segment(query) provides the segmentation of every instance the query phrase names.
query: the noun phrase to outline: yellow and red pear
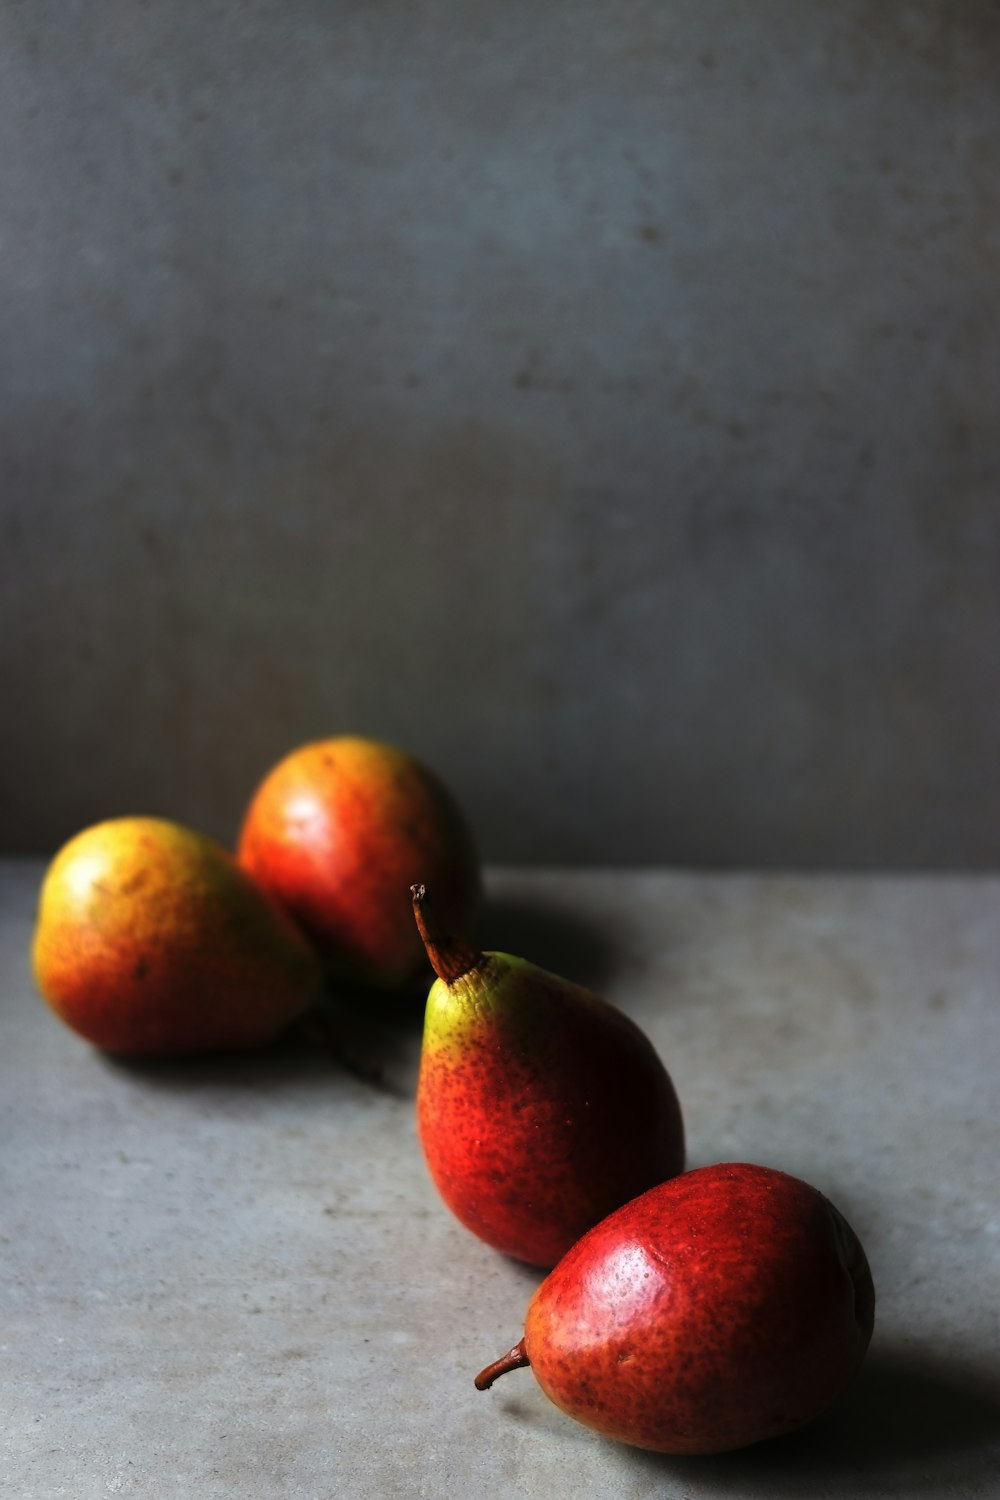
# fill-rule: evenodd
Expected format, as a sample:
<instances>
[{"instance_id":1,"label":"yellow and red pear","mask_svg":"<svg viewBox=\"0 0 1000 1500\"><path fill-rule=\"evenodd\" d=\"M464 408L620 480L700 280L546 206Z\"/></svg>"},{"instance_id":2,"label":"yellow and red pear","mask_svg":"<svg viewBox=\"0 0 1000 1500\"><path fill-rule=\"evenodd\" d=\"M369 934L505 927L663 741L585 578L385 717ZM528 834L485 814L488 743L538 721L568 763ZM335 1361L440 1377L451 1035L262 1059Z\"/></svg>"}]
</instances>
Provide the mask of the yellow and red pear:
<instances>
[{"instance_id":1,"label":"yellow and red pear","mask_svg":"<svg viewBox=\"0 0 1000 1500\"><path fill-rule=\"evenodd\" d=\"M550 1268L586 1230L627 1200L683 1170L684 1136L680 1109L671 1080L648 1038L626 1015L589 991L510 954L481 952L453 935L430 907L424 886L412 889L416 918L438 978L428 996L417 1096L418 1131L429 1171L444 1201L462 1223L494 1248L532 1264Z\"/></svg>"},{"instance_id":2,"label":"yellow and red pear","mask_svg":"<svg viewBox=\"0 0 1000 1500\"><path fill-rule=\"evenodd\" d=\"M255 1047L271 1040L317 999L323 983L320 963L304 936L222 847L201 834L170 821L145 817L124 817L96 824L71 839L55 856L43 880L32 954L37 986L53 1011L75 1031L103 1050L122 1055L163 1056Z\"/></svg>"},{"instance_id":3,"label":"yellow and red pear","mask_svg":"<svg viewBox=\"0 0 1000 1500\"><path fill-rule=\"evenodd\" d=\"M408 890L417 879L432 883L441 907L456 930L470 930L480 897L480 868L473 840L462 814L444 785L428 768L402 749L361 737L342 736L309 743L290 753L267 774L252 798L239 836L238 859L255 880L285 907L318 948L332 978L379 987L400 986L425 965L424 952L413 923Z\"/></svg>"}]
</instances>

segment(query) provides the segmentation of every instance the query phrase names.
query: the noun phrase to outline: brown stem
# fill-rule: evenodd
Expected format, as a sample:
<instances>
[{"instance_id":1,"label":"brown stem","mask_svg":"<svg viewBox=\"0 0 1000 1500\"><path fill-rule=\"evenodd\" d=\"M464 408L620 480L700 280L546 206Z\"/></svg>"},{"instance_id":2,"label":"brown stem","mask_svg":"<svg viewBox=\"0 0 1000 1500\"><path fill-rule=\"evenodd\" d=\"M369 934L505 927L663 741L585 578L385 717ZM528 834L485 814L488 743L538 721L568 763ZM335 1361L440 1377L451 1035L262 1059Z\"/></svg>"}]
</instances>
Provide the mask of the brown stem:
<instances>
[{"instance_id":1,"label":"brown stem","mask_svg":"<svg viewBox=\"0 0 1000 1500\"><path fill-rule=\"evenodd\" d=\"M498 1377L514 1369L530 1366L530 1361L526 1352L523 1339L503 1356L489 1365L475 1377L474 1384L478 1390L483 1391L489 1389Z\"/></svg>"},{"instance_id":2,"label":"brown stem","mask_svg":"<svg viewBox=\"0 0 1000 1500\"><path fill-rule=\"evenodd\" d=\"M416 923L435 972L446 984L451 985L484 962L485 955L473 945L453 936L442 923L431 903L424 884L415 884L410 887Z\"/></svg>"}]
</instances>

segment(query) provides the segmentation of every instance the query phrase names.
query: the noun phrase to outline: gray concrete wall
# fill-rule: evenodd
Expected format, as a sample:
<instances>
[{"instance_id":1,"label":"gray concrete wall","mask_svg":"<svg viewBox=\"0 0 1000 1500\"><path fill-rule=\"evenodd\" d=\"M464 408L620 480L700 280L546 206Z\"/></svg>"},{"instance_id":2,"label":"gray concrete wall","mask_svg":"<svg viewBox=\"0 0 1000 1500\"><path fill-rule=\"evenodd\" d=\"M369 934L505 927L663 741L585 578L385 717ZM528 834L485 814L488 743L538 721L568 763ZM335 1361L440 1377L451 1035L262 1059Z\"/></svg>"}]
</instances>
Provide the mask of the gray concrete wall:
<instances>
[{"instance_id":1,"label":"gray concrete wall","mask_svg":"<svg viewBox=\"0 0 1000 1500\"><path fill-rule=\"evenodd\" d=\"M121 811L158 811L229 837L257 776L296 742L353 729L409 744L454 784L493 859L896 865L996 863L1000 854L1000 514L1000 11L993 0L574 0L565 4L174 0L0 2L0 462L4 534L0 844L45 851L87 821Z\"/></svg>"}]
</instances>

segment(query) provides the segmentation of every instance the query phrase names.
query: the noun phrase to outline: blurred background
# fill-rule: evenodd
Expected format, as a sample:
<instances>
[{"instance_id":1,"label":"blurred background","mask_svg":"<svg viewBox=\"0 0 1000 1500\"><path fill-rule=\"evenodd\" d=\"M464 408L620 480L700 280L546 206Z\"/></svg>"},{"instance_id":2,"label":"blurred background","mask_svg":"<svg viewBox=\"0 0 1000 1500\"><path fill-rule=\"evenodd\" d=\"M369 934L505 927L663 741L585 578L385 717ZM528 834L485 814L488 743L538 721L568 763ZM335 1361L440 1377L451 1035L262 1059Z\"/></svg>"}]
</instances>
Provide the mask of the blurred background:
<instances>
[{"instance_id":1,"label":"blurred background","mask_svg":"<svg viewBox=\"0 0 1000 1500\"><path fill-rule=\"evenodd\" d=\"M0 495L2 510L0 844L44 854L88 822L118 813L157 812L231 840L250 791L272 762L303 740L350 730L400 742L430 762L455 790L492 861L971 868L1000 862L1000 9L994 0L565 0L241 0L4 1L0 7Z\"/></svg>"}]
</instances>

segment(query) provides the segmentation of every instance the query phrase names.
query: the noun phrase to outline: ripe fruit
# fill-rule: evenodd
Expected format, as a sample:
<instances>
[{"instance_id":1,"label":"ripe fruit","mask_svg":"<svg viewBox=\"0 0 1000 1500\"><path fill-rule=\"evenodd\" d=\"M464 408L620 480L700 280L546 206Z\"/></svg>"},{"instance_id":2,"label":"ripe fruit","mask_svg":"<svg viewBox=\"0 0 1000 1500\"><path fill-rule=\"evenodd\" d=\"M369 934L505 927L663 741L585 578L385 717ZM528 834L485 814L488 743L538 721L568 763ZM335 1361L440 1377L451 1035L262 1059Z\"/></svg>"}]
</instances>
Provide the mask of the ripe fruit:
<instances>
[{"instance_id":1,"label":"ripe fruit","mask_svg":"<svg viewBox=\"0 0 1000 1500\"><path fill-rule=\"evenodd\" d=\"M453 937L429 909L424 887L413 887L415 914L438 978L428 996L417 1098L418 1132L431 1175L446 1204L469 1229L498 1250L544 1268L552 1266L586 1230L626 1200L683 1169L684 1139L680 1108L670 1079L647 1037L620 1011L582 988L519 959L500 953L483 953Z\"/></svg>"},{"instance_id":2,"label":"ripe fruit","mask_svg":"<svg viewBox=\"0 0 1000 1500\"><path fill-rule=\"evenodd\" d=\"M155 1056L253 1047L267 1042L314 1001L323 983L319 962L302 935L220 846L198 833L156 818L128 817L100 823L81 832L59 851L43 879L32 959L39 990L57 1015L86 1039L110 1053Z\"/></svg>"},{"instance_id":3,"label":"ripe fruit","mask_svg":"<svg viewBox=\"0 0 1000 1500\"><path fill-rule=\"evenodd\" d=\"M448 792L434 775L404 751L366 739L343 737L308 744L290 754L265 777L249 805L238 844L239 863L290 913L317 945L333 977L372 985L397 986L413 977L425 960L413 923L407 889L417 879L434 885L442 910L458 931L469 929L480 894L479 866L471 835Z\"/></svg>"},{"instance_id":4,"label":"ripe fruit","mask_svg":"<svg viewBox=\"0 0 1000 1500\"><path fill-rule=\"evenodd\" d=\"M530 1364L542 1389L564 1412L607 1436L642 1447L675 1453L714 1453L792 1431L820 1414L843 1392L861 1364L873 1327L874 1291L866 1256L853 1230L829 1201L806 1183L778 1171L746 1164L724 1164L695 1170L653 1189L608 1217L579 1241L540 1286L528 1306L523 1341L475 1379L482 1390L507 1370Z\"/></svg>"}]
</instances>

